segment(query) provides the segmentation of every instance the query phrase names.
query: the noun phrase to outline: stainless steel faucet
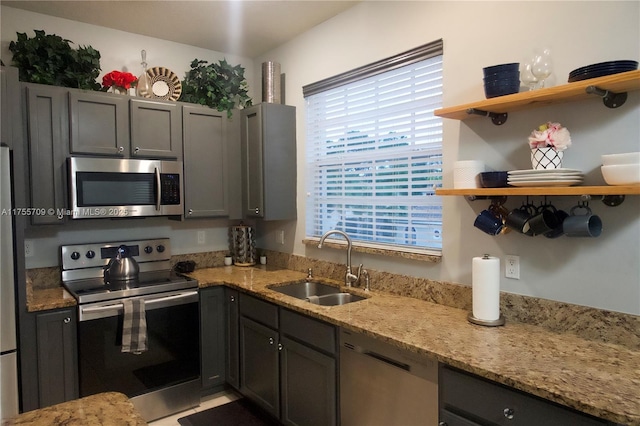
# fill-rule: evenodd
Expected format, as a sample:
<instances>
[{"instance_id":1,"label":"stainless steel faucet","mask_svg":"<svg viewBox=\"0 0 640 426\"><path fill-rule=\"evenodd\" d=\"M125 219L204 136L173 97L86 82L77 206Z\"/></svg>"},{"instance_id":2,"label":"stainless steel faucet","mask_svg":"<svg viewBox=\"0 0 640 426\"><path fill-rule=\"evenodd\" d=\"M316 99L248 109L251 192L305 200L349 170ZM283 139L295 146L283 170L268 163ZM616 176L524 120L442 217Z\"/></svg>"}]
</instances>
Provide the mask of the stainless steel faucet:
<instances>
[{"instance_id":1,"label":"stainless steel faucet","mask_svg":"<svg viewBox=\"0 0 640 426\"><path fill-rule=\"evenodd\" d=\"M351 260L352 242L349 236L345 232L338 230L329 230L322 236L317 247L321 249L326 237L332 234L336 234L340 235L344 237L347 243L347 260L345 278L345 286L351 287L352 283L359 281L361 271L363 266L361 263L359 266L357 275L352 273Z\"/></svg>"}]
</instances>

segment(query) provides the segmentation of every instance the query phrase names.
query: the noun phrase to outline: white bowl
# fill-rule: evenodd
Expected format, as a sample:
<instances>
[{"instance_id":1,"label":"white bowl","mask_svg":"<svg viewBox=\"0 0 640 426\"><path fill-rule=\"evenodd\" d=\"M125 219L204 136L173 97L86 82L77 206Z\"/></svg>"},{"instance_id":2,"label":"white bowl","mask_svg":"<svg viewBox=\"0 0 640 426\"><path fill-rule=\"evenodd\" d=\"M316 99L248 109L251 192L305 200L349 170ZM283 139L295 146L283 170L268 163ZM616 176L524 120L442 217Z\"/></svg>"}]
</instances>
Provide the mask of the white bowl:
<instances>
[{"instance_id":1,"label":"white bowl","mask_svg":"<svg viewBox=\"0 0 640 426\"><path fill-rule=\"evenodd\" d=\"M640 163L638 164L634 164L612 165L602 166L601 169L602 174L607 184L612 185L629 185L640 184Z\"/></svg>"},{"instance_id":2,"label":"white bowl","mask_svg":"<svg viewBox=\"0 0 640 426\"><path fill-rule=\"evenodd\" d=\"M613 165L636 164L640 164L640 152L628 152L630 153L610 154L601 156L602 160L602 165L606 166Z\"/></svg>"}]
</instances>

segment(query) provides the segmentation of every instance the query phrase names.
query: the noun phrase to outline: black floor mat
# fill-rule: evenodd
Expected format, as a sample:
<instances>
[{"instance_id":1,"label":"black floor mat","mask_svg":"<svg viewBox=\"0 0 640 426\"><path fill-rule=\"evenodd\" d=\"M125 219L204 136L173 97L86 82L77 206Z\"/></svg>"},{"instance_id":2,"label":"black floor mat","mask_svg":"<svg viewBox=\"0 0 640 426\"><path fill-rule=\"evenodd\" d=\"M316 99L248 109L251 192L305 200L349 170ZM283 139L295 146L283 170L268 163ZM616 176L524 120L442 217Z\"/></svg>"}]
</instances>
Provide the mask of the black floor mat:
<instances>
[{"instance_id":1,"label":"black floor mat","mask_svg":"<svg viewBox=\"0 0 640 426\"><path fill-rule=\"evenodd\" d=\"M247 400L243 398L232 402L184 417L177 419L181 426L209 426L213 425L218 426L275 426L280 424L267 414L263 412Z\"/></svg>"}]
</instances>

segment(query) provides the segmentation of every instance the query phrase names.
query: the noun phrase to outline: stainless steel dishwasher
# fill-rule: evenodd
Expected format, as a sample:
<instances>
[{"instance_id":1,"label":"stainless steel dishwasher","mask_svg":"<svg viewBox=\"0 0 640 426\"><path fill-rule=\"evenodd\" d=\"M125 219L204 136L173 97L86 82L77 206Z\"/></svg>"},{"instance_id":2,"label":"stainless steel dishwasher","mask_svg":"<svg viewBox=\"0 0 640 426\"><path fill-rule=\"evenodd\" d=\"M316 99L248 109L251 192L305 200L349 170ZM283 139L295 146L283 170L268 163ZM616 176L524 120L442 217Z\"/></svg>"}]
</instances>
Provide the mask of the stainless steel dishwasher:
<instances>
[{"instance_id":1,"label":"stainless steel dishwasher","mask_svg":"<svg viewBox=\"0 0 640 426\"><path fill-rule=\"evenodd\" d=\"M340 409L342 426L416 426L420 425L431 426L438 424L438 370L436 361L397 348L391 345L374 339L365 335L341 329L340 334Z\"/></svg>"}]
</instances>

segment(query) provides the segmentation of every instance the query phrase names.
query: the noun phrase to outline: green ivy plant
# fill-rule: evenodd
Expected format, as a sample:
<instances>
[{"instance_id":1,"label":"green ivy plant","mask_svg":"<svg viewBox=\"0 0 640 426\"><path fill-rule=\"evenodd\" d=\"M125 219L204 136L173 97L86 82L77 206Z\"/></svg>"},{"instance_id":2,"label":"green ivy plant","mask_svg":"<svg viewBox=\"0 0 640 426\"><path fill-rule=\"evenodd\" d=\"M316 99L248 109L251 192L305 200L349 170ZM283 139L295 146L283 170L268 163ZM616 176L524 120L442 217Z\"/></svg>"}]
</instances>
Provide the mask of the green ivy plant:
<instances>
[{"instance_id":1,"label":"green ivy plant","mask_svg":"<svg viewBox=\"0 0 640 426\"><path fill-rule=\"evenodd\" d=\"M227 116L231 118L234 107L241 109L252 105L252 100L247 94L247 82L244 76L244 68L239 65L232 66L224 59L217 64L212 63L207 65L207 61L195 59L190 64L191 70L186 73L185 78L182 82L182 92L181 101L206 105L221 111L227 111Z\"/></svg>"},{"instance_id":2,"label":"green ivy plant","mask_svg":"<svg viewBox=\"0 0 640 426\"><path fill-rule=\"evenodd\" d=\"M100 85L96 80L100 72L100 52L89 46L80 46L76 49L71 48L70 41L54 34L47 35L43 30L34 30L36 36L29 39L25 33L17 33L17 41L11 41L8 48L13 54L12 62L19 70L20 81L67 87L94 90L100 90Z\"/></svg>"}]
</instances>

